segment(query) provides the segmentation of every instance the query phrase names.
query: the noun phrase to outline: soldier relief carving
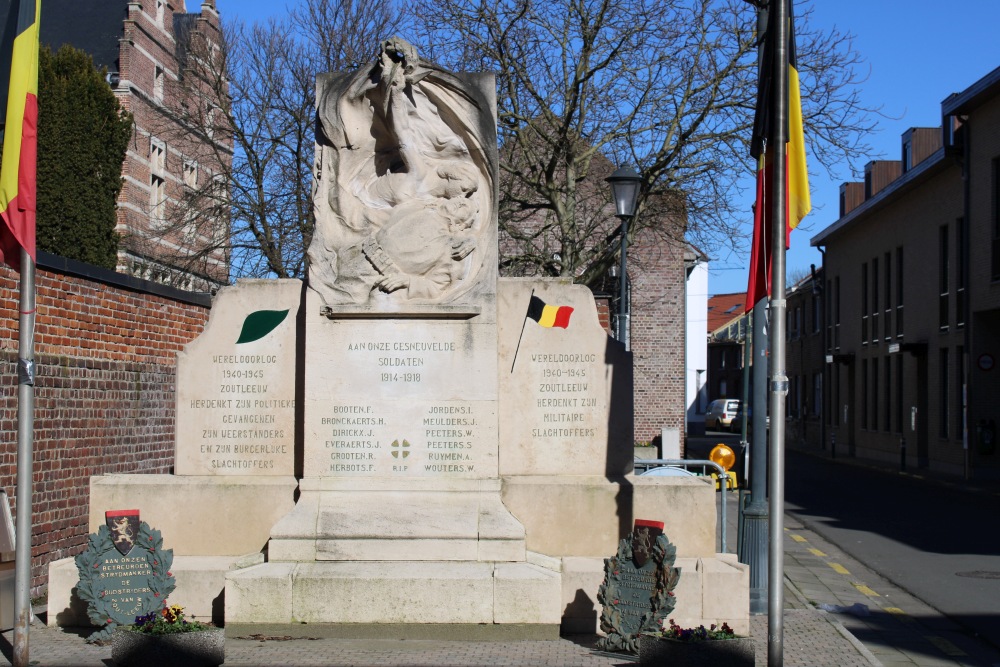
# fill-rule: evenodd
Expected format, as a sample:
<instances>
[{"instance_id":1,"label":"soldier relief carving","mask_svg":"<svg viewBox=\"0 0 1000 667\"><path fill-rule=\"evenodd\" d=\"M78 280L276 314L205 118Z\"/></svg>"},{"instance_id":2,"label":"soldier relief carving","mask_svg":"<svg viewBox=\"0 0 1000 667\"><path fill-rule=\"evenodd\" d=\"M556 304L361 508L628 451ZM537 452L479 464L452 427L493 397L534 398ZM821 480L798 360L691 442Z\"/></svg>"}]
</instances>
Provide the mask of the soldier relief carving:
<instances>
[{"instance_id":1,"label":"soldier relief carving","mask_svg":"<svg viewBox=\"0 0 1000 667\"><path fill-rule=\"evenodd\" d=\"M317 228L308 251L310 284L329 306L397 306L406 302L435 304L452 302L471 290L486 262L495 260L495 252L490 252L494 180L489 156L495 148L495 124L482 96L462 79L421 60L412 46L399 38L383 41L374 64L353 74L324 74L317 81L317 152L314 202Z\"/></svg>"}]
</instances>

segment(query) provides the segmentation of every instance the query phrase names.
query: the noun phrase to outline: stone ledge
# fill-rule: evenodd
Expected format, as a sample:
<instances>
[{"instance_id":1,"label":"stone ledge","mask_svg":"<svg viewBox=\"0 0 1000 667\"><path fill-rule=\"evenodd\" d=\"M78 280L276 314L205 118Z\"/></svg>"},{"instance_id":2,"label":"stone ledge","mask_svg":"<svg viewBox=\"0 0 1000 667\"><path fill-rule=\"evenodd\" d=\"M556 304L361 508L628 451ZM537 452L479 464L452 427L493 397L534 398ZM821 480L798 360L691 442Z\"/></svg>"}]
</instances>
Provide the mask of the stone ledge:
<instances>
[{"instance_id":1,"label":"stone ledge","mask_svg":"<svg viewBox=\"0 0 1000 667\"><path fill-rule=\"evenodd\" d=\"M227 638L245 637L250 635L285 636L297 638L348 639L430 640L484 642L496 642L517 640L526 641L553 641L559 639L559 626L550 624L478 624L464 623L442 624L392 624L370 623L314 624L294 624L229 623L225 628Z\"/></svg>"}]
</instances>

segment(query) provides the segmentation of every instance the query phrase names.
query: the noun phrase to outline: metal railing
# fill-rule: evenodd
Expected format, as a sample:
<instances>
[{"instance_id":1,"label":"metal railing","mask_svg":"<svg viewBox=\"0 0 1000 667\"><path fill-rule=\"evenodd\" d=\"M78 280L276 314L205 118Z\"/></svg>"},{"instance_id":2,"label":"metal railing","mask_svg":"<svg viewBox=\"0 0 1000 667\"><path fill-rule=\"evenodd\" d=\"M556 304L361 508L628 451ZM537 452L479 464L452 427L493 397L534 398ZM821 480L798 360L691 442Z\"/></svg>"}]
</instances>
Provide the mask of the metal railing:
<instances>
[{"instance_id":1,"label":"metal railing","mask_svg":"<svg viewBox=\"0 0 1000 667\"><path fill-rule=\"evenodd\" d=\"M667 466L674 467L682 467L686 470L690 466L700 467L704 469L710 466L716 470L718 474L719 487L722 494L722 499L718 512L721 549L721 553L727 553L726 526L726 498L725 494L728 489L728 477L724 468L716 462L709 460L687 459L635 459L634 464L635 469L643 468L644 471L654 468Z\"/></svg>"}]
</instances>

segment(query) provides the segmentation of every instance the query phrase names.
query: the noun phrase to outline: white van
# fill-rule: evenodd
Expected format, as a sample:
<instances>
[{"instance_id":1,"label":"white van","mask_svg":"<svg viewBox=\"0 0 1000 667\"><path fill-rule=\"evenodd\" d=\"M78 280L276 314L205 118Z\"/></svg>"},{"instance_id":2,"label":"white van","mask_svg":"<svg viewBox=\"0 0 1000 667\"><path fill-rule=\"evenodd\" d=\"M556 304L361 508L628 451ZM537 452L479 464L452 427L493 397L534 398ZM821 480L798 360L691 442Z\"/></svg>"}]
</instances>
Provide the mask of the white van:
<instances>
[{"instance_id":1,"label":"white van","mask_svg":"<svg viewBox=\"0 0 1000 667\"><path fill-rule=\"evenodd\" d=\"M718 399L711 402L705 415L705 425L707 431L709 429L718 430L728 429L740 406L740 400L736 399Z\"/></svg>"}]
</instances>

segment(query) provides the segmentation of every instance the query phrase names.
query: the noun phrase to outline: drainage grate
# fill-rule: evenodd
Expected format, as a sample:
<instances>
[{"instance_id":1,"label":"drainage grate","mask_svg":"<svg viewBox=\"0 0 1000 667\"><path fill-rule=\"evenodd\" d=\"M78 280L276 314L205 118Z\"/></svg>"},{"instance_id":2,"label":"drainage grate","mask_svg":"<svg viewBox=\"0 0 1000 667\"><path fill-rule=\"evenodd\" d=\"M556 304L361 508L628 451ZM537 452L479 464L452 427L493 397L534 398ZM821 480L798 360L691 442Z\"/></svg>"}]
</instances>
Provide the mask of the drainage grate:
<instances>
[{"instance_id":1,"label":"drainage grate","mask_svg":"<svg viewBox=\"0 0 1000 667\"><path fill-rule=\"evenodd\" d=\"M956 576L980 579L993 579L1000 580L1000 571L967 571L965 572L955 572Z\"/></svg>"}]
</instances>

